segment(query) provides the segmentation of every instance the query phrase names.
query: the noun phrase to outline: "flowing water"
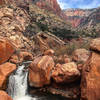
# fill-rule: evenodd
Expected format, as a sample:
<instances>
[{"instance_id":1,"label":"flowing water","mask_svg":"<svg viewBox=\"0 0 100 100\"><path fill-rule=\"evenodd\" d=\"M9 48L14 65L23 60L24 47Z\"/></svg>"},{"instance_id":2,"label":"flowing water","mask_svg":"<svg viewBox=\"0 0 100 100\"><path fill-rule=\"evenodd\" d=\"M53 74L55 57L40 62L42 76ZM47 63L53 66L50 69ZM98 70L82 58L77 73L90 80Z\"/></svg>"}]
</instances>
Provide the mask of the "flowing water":
<instances>
[{"instance_id":1,"label":"flowing water","mask_svg":"<svg viewBox=\"0 0 100 100\"><path fill-rule=\"evenodd\" d=\"M28 71L25 71L25 65L21 65L23 66L19 66L15 73L10 76L9 78L9 82L7 91L9 95L14 99L12 100L36 100L36 98L32 98L32 97L28 95L27 90L28 89L27 85L28 87L27 82Z\"/></svg>"},{"instance_id":2,"label":"flowing water","mask_svg":"<svg viewBox=\"0 0 100 100\"><path fill-rule=\"evenodd\" d=\"M26 71L26 69L27 65L26 64L28 63L30 62L27 62L26 63L25 65L25 63L23 65L19 66L17 70L9 77L8 89L7 90L8 94L14 99L12 100L67 100L62 98L63 97L56 96L49 94L47 94L39 95L39 92L37 97L37 95L35 95L32 97L29 95L27 91L28 91L28 82L27 84L28 80L27 81L28 77L28 71Z\"/></svg>"}]
</instances>

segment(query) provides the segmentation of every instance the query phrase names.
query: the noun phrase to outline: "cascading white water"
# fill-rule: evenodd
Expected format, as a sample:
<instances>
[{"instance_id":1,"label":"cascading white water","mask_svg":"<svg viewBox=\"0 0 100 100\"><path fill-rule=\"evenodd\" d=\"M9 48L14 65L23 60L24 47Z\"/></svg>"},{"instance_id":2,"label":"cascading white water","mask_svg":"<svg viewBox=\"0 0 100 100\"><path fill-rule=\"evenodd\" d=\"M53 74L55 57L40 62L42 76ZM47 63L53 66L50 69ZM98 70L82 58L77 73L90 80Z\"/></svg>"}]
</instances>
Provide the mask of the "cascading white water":
<instances>
[{"instance_id":1,"label":"cascading white water","mask_svg":"<svg viewBox=\"0 0 100 100\"><path fill-rule=\"evenodd\" d=\"M42 96L35 96L34 98L29 95L28 96L27 90L28 92L28 82L27 84L28 80L27 81L28 77L27 79L28 75L28 71L26 71L26 67L28 67L24 65L29 63L31 62L24 62L22 66L19 66L17 70L11 75L10 74L9 81L9 82L7 90L8 94L13 98L13 100L66 100L64 99L59 99L59 96L58 99L56 99L57 97L56 98L49 96L48 97Z\"/></svg>"},{"instance_id":2,"label":"cascading white water","mask_svg":"<svg viewBox=\"0 0 100 100\"><path fill-rule=\"evenodd\" d=\"M12 100L36 100L36 98L33 98L28 95L27 90L28 89L27 85L27 81L28 71L25 71L24 67L25 69L25 65L21 65L23 66L19 66L15 73L10 76L9 78L9 82L7 91L9 95L14 99Z\"/></svg>"}]
</instances>

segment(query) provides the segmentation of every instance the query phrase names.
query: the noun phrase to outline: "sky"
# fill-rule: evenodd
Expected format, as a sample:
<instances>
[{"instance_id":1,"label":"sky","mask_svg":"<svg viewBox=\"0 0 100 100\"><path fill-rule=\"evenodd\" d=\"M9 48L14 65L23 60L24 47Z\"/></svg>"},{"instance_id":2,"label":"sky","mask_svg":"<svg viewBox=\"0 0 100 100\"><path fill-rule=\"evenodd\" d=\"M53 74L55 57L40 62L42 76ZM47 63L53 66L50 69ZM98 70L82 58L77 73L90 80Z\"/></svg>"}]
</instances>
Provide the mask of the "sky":
<instances>
[{"instance_id":1,"label":"sky","mask_svg":"<svg viewBox=\"0 0 100 100\"><path fill-rule=\"evenodd\" d=\"M95 8L100 6L100 0L57 0L60 5L60 6L62 9L75 8L79 8L86 9Z\"/></svg>"}]
</instances>

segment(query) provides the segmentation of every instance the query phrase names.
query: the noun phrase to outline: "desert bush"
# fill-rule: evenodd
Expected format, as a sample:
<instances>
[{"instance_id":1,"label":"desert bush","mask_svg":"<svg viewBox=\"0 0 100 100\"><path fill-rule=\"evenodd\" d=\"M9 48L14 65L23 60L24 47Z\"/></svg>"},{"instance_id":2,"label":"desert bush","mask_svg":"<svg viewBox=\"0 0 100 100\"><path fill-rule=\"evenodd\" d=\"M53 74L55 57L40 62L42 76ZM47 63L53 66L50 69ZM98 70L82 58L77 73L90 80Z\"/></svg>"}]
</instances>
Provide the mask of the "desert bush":
<instances>
[{"instance_id":1,"label":"desert bush","mask_svg":"<svg viewBox=\"0 0 100 100\"><path fill-rule=\"evenodd\" d=\"M66 42L66 45L60 48L59 49L55 47L54 50L55 50L55 54L56 56L63 55L67 54L67 55L71 56L73 52L77 49L83 48L87 50L89 50L90 44L91 39L87 38L88 39L84 39L81 41L75 40L75 39L71 41L70 40L67 44Z\"/></svg>"}]
</instances>

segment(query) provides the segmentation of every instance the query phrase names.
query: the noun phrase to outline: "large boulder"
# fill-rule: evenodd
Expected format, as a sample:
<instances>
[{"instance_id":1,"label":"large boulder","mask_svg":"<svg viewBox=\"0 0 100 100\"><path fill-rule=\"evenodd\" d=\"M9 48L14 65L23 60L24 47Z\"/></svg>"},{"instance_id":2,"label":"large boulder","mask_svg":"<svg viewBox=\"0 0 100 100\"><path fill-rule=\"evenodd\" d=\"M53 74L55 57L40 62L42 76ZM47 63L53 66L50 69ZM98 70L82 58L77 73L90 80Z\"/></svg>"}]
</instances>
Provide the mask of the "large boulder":
<instances>
[{"instance_id":1,"label":"large boulder","mask_svg":"<svg viewBox=\"0 0 100 100\"><path fill-rule=\"evenodd\" d=\"M15 51L15 49L13 45L6 39L5 39L2 37L0 37L0 64L4 63L5 62L12 56Z\"/></svg>"},{"instance_id":2,"label":"large boulder","mask_svg":"<svg viewBox=\"0 0 100 100\"><path fill-rule=\"evenodd\" d=\"M90 57L86 63L83 67L82 75L81 88L81 100L100 100L100 54L93 52L92 53Z\"/></svg>"},{"instance_id":3,"label":"large boulder","mask_svg":"<svg viewBox=\"0 0 100 100\"><path fill-rule=\"evenodd\" d=\"M16 65L14 64L12 64L8 62L6 63L5 63L1 65L0 66L0 89L5 89L6 87L6 81L9 75L16 69Z\"/></svg>"},{"instance_id":4,"label":"large boulder","mask_svg":"<svg viewBox=\"0 0 100 100\"><path fill-rule=\"evenodd\" d=\"M93 39L90 44L90 49L98 51L100 51L100 38L95 38L97 39Z\"/></svg>"},{"instance_id":5,"label":"large boulder","mask_svg":"<svg viewBox=\"0 0 100 100\"><path fill-rule=\"evenodd\" d=\"M100 46L99 48L100 44L100 38L96 38L98 39L95 39L91 42L90 49L94 50L91 52L91 55L84 66L83 67L82 75L81 88L81 100L100 100Z\"/></svg>"},{"instance_id":6,"label":"large boulder","mask_svg":"<svg viewBox=\"0 0 100 100\"><path fill-rule=\"evenodd\" d=\"M0 90L0 100L14 100L5 92Z\"/></svg>"},{"instance_id":7,"label":"large boulder","mask_svg":"<svg viewBox=\"0 0 100 100\"><path fill-rule=\"evenodd\" d=\"M35 59L29 67L29 80L30 86L37 87L41 87L45 85L50 83L51 74L52 70L54 67L54 62L52 58L53 57L47 56L41 56L43 57L39 57Z\"/></svg>"},{"instance_id":8,"label":"large boulder","mask_svg":"<svg viewBox=\"0 0 100 100\"><path fill-rule=\"evenodd\" d=\"M73 62L69 62L71 63L63 64L64 65L57 64L56 68L55 69L52 74L52 76L56 83L70 83L75 81L80 77L80 73L77 68L77 65Z\"/></svg>"},{"instance_id":9,"label":"large boulder","mask_svg":"<svg viewBox=\"0 0 100 100\"><path fill-rule=\"evenodd\" d=\"M82 63L86 62L90 54L90 52L88 50L84 49L76 49L73 53L73 57L72 57L74 61L79 62L84 62Z\"/></svg>"}]
</instances>

